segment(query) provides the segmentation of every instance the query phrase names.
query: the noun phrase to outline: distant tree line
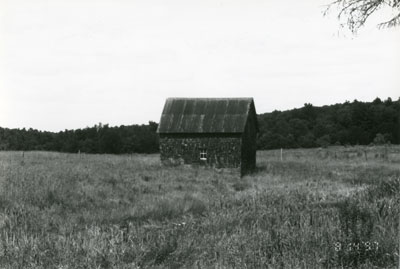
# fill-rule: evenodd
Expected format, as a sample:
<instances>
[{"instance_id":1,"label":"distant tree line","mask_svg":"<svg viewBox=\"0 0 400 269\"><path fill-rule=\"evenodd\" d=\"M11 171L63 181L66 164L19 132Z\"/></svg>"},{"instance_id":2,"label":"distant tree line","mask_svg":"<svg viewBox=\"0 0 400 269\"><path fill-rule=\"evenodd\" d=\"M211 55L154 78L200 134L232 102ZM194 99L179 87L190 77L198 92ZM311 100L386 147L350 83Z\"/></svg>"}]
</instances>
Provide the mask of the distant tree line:
<instances>
[{"instance_id":1,"label":"distant tree line","mask_svg":"<svg viewBox=\"0 0 400 269\"><path fill-rule=\"evenodd\" d=\"M352 103L348 102L328 106L316 107L310 104L305 104L302 108L285 111L276 111L259 115L258 118L260 133L257 141L259 149L298 148L325 147L331 145L367 145L372 143L381 144L388 143L399 144L400 138L400 100L394 101L390 98L384 101L378 98L371 102L360 102L355 99Z\"/></svg>"},{"instance_id":2,"label":"distant tree line","mask_svg":"<svg viewBox=\"0 0 400 269\"><path fill-rule=\"evenodd\" d=\"M394 102L389 98L383 101L377 98L372 102L362 102L356 101L320 107L315 107L310 104L305 104L302 108L283 111L276 111L258 115L258 119L260 132L257 141L259 149L298 148L325 147L331 145L354 145L383 144L387 143L400 144L400 99ZM27 129L16 129L0 128L0 150L40 150L65 152L108 153L118 154L131 153L150 153L159 152L158 136L156 132L158 124L150 121L149 124L111 127L107 124L100 124L82 129L61 131L57 133Z\"/></svg>"},{"instance_id":3,"label":"distant tree line","mask_svg":"<svg viewBox=\"0 0 400 269\"><path fill-rule=\"evenodd\" d=\"M154 122L150 122L146 125L135 125L115 127L111 127L107 124L99 124L92 127L74 130L67 130L56 133L36 130L32 129L14 129L0 128L0 150L38 150L68 152L101 153L111 153L115 154L132 153L153 153L158 151L158 136L156 132L158 124Z\"/></svg>"}]
</instances>

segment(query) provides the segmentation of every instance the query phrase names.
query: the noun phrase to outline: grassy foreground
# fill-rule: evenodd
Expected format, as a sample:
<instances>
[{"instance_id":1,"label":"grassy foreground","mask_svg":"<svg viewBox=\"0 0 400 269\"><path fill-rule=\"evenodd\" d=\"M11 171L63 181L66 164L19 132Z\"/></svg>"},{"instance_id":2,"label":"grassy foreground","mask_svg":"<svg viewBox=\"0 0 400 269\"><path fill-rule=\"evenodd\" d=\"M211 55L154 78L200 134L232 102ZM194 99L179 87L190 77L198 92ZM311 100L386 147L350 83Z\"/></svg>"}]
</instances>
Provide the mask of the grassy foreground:
<instances>
[{"instance_id":1,"label":"grassy foreground","mask_svg":"<svg viewBox=\"0 0 400 269\"><path fill-rule=\"evenodd\" d=\"M0 152L0 268L272 268L396 268L398 259L400 198L400 146L386 148L339 148L284 151L282 162L279 151L258 152L256 173L240 179L234 172L194 167L161 167L158 155L135 155L129 156L65 154L44 152L18 152Z\"/></svg>"}]
</instances>

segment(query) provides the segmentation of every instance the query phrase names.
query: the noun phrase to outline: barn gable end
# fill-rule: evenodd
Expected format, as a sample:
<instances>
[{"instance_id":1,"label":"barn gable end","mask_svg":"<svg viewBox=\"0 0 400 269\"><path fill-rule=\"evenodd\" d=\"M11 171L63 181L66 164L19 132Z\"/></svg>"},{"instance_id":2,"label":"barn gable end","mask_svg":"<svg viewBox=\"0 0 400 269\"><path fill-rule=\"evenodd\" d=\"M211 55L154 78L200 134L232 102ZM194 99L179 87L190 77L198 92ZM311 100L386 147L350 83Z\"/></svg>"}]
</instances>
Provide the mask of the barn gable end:
<instances>
[{"instance_id":1,"label":"barn gable end","mask_svg":"<svg viewBox=\"0 0 400 269\"><path fill-rule=\"evenodd\" d=\"M158 129L160 140L160 158L164 164L172 163L199 164L224 168L240 168L242 174L255 168L256 136L258 126L253 98L168 98L165 104Z\"/></svg>"}]
</instances>

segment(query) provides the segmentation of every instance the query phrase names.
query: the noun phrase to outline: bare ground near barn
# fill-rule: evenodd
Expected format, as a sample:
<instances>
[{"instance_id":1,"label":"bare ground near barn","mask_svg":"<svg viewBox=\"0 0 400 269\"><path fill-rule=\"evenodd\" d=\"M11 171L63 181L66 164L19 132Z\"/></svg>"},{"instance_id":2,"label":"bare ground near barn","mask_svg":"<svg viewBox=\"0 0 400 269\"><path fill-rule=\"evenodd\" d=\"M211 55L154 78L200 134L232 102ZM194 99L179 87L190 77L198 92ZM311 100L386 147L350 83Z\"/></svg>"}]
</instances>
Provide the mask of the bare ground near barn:
<instances>
[{"instance_id":1,"label":"bare ground near barn","mask_svg":"<svg viewBox=\"0 0 400 269\"><path fill-rule=\"evenodd\" d=\"M0 268L349 268L395 268L398 260L400 168L400 146L365 147L284 150L282 156L280 150L258 152L256 173L240 178L235 171L189 166L162 167L158 155L85 155L42 152L0 152Z\"/></svg>"}]
</instances>

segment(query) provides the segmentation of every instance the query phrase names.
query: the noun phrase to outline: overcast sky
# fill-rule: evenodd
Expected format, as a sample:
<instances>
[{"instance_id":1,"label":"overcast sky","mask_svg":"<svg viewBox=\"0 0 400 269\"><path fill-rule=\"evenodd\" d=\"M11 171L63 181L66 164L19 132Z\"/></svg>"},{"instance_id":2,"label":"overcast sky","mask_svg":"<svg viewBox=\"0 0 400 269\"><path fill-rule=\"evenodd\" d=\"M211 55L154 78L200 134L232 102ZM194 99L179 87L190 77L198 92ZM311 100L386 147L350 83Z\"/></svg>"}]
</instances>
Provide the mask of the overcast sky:
<instances>
[{"instance_id":1,"label":"overcast sky","mask_svg":"<svg viewBox=\"0 0 400 269\"><path fill-rule=\"evenodd\" d=\"M31 127L36 129L54 131L92 126L99 122L120 125L140 124L158 120L166 97L254 97L257 113L291 109L309 103L318 106L355 100L371 101L376 97L398 99L400 95L400 29L378 30L375 24L384 17L377 15L356 37L341 29L334 13L327 17L322 15L329 0L291 0L281 1L259 0L65 0L0 0L0 126L11 128Z\"/></svg>"}]
</instances>

